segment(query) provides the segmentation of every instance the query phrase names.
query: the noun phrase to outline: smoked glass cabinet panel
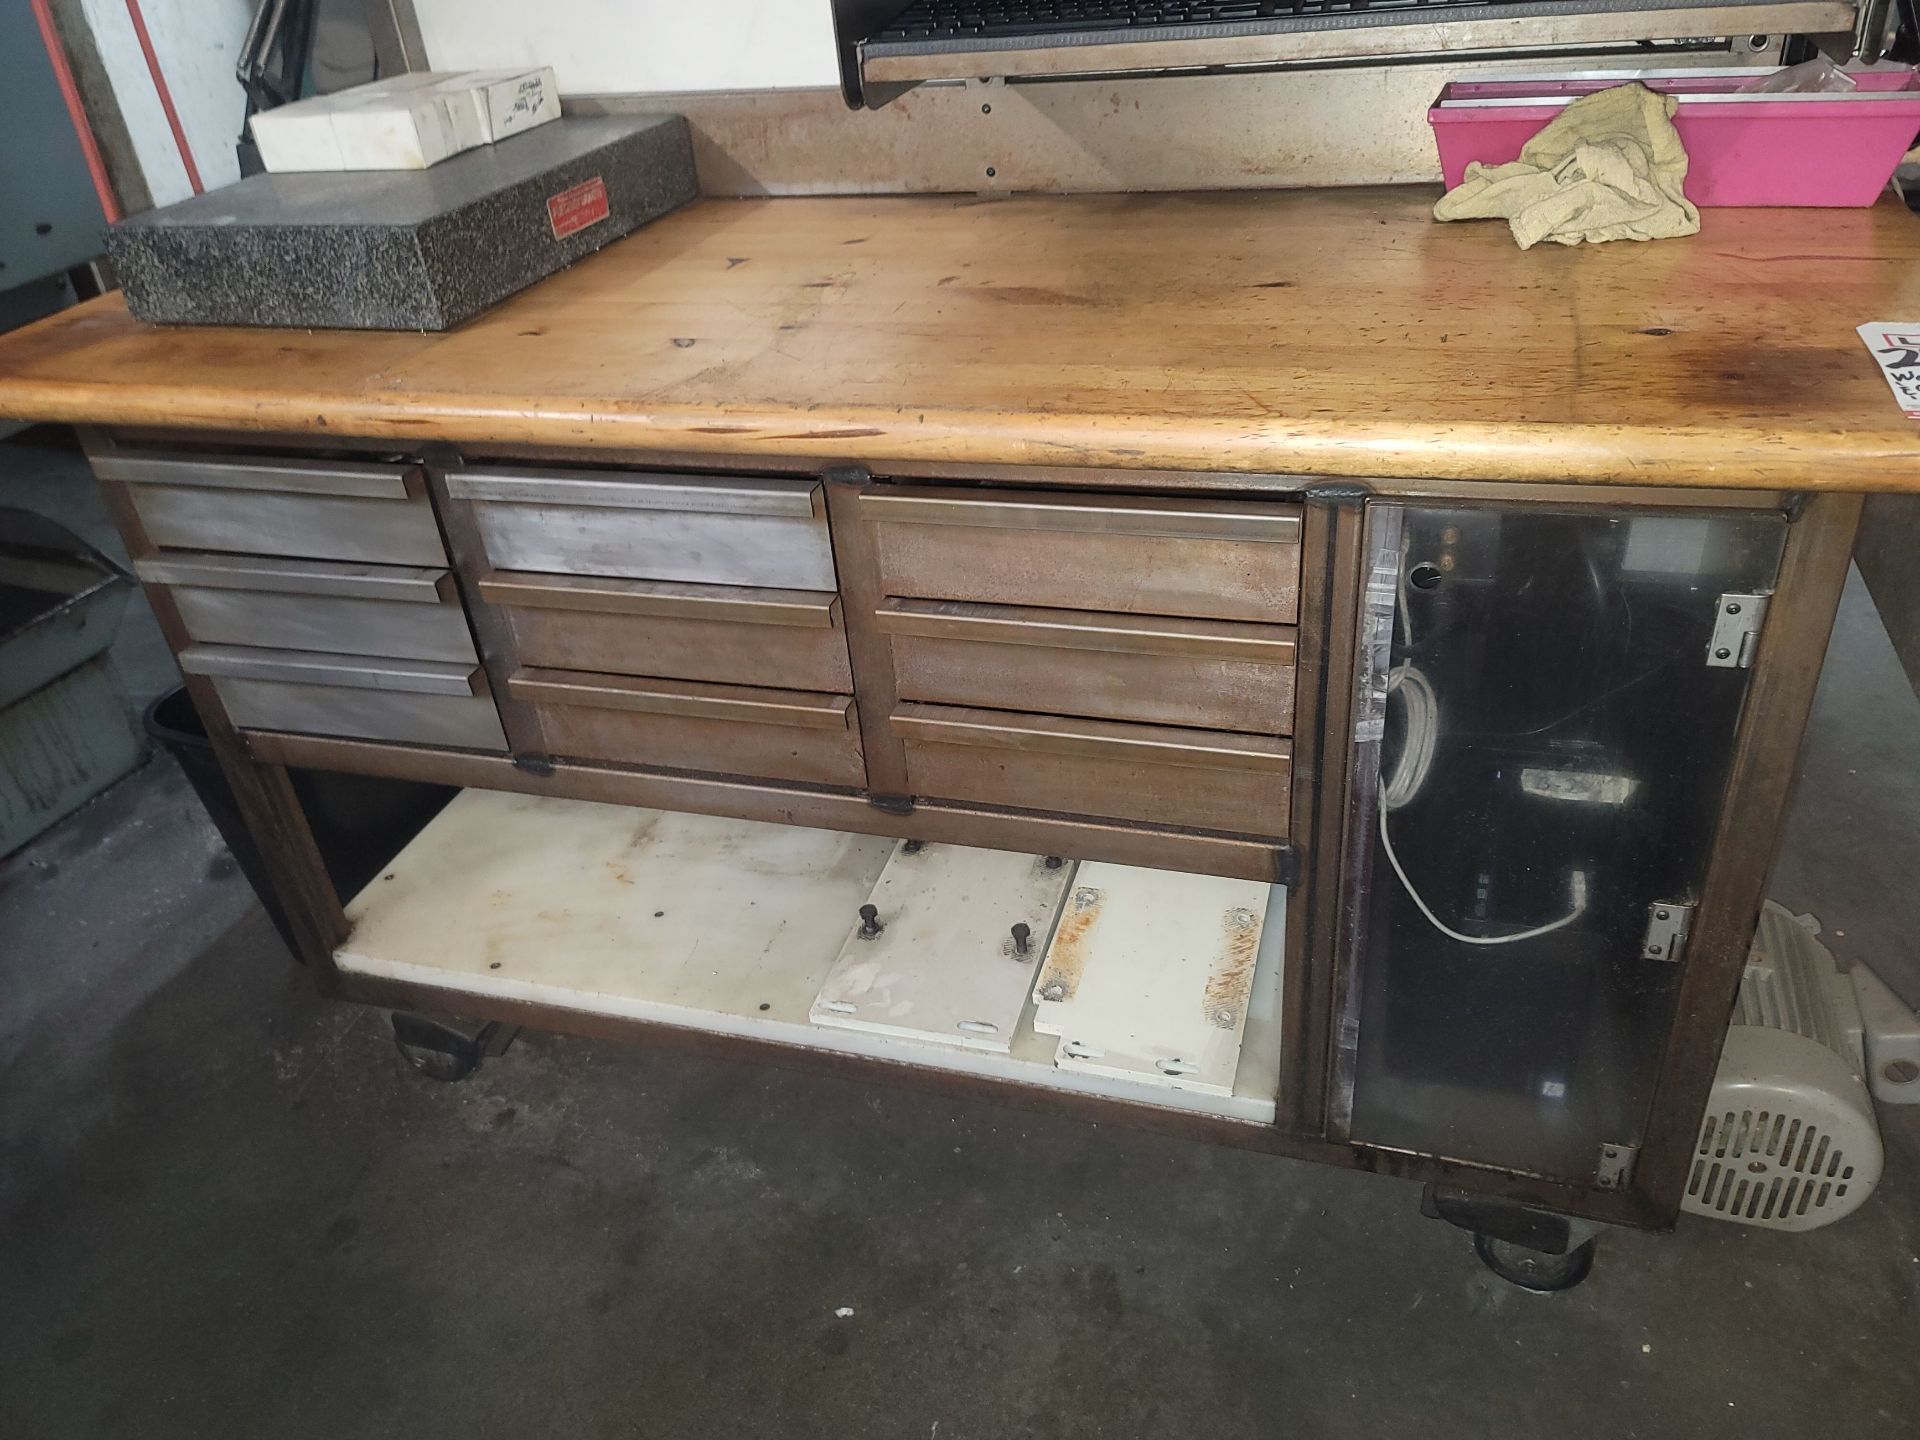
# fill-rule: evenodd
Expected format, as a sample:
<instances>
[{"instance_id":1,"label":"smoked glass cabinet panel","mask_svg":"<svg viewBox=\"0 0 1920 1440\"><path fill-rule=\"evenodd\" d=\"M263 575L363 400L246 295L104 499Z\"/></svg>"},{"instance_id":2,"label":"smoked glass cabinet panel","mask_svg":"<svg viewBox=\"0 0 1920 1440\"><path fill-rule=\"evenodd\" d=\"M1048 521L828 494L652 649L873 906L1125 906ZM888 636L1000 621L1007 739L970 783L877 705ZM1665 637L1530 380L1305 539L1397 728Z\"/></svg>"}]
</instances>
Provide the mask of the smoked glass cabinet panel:
<instances>
[{"instance_id":1,"label":"smoked glass cabinet panel","mask_svg":"<svg viewBox=\"0 0 1920 1440\"><path fill-rule=\"evenodd\" d=\"M1741 511L1657 513L1381 506L1369 507L1370 603L1365 627L1344 933L1346 967L1332 1124L1356 1141L1584 1181L1606 1175L1603 1146L1629 1157L1642 1136L1684 966L1686 925L1701 891L1751 669L1745 669L1785 541L1783 516Z\"/></svg>"}]
</instances>

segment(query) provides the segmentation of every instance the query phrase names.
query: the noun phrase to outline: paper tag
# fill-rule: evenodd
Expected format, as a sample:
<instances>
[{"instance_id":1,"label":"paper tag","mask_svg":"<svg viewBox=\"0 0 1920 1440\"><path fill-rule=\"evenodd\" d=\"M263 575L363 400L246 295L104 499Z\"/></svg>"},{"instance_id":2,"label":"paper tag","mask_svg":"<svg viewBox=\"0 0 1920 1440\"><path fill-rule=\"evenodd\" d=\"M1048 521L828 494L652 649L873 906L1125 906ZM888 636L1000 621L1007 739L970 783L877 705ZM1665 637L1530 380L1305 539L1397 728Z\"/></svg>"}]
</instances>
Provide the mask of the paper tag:
<instances>
[{"instance_id":1,"label":"paper tag","mask_svg":"<svg viewBox=\"0 0 1920 1440\"><path fill-rule=\"evenodd\" d=\"M1920 420L1920 321L1912 322L1874 322L1858 327L1857 332L1874 357L1907 418Z\"/></svg>"},{"instance_id":2,"label":"paper tag","mask_svg":"<svg viewBox=\"0 0 1920 1440\"><path fill-rule=\"evenodd\" d=\"M547 202L551 231L556 240L564 239L608 218L610 213L608 193L602 177L597 176L550 197Z\"/></svg>"}]
</instances>

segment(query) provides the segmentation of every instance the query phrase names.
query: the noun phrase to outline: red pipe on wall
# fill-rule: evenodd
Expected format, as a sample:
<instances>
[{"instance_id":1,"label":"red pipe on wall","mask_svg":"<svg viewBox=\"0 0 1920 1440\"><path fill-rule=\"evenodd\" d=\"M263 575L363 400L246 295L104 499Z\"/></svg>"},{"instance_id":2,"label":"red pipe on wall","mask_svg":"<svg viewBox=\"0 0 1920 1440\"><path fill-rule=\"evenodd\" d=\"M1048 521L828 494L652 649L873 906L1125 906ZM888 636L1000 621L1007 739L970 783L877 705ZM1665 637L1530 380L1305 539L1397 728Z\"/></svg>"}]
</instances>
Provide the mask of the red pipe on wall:
<instances>
[{"instance_id":1,"label":"red pipe on wall","mask_svg":"<svg viewBox=\"0 0 1920 1440\"><path fill-rule=\"evenodd\" d=\"M194 194L203 194L202 182L144 19L139 0L126 0L126 6L148 69Z\"/></svg>"},{"instance_id":2,"label":"red pipe on wall","mask_svg":"<svg viewBox=\"0 0 1920 1440\"><path fill-rule=\"evenodd\" d=\"M119 222L122 213L82 99L52 17L49 0L30 0L46 51L66 108L81 145L84 157L105 218L110 223Z\"/></svg>"}]
</instances>

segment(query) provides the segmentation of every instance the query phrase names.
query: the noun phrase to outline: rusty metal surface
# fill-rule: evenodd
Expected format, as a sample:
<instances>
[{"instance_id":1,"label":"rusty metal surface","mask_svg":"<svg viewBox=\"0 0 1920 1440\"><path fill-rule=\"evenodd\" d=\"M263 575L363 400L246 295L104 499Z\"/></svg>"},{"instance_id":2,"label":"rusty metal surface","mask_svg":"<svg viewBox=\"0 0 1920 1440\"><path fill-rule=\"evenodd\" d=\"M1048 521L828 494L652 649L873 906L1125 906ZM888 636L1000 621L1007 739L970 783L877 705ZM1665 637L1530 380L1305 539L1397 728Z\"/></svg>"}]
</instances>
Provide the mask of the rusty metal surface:
<instances>
[{"instance_id":1,"label":"rusty metal surface","mask_svg":"<svg viewBox=\"0 0 1920 1440\"><path fill-rule=\"evenodd\" d=\"M1257 1079L1242 1074L1242 1037L1247 1029L1257 967L1263 958L1272 971L1280 964L1282 925L1276 924L1270 945L1261 945L1269 904L1284 904L1271 885L1093 862L1079 871L1034 989L1034 1030L1059 1037L1057 1064L1064 1072L1103 1075L1174 1089L1224 1095L1254 1087L1271 1097L1278 1086L1278 1052L1260 1052Z\"/></svg>"}]
</instances>

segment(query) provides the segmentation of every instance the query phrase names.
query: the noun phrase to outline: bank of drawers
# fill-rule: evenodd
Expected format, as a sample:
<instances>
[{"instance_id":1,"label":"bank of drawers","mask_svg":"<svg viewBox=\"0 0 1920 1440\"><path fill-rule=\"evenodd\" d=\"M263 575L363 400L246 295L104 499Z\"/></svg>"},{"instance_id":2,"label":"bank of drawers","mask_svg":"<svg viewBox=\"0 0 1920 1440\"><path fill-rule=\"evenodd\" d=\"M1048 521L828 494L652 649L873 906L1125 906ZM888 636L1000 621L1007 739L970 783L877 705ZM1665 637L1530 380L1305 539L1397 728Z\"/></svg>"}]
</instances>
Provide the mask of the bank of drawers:
<instances>
[{"instance_id":1,"label":"bank of drawers","mask_svg":"<svg viewBox=\"0 0 1920 1440\"><path fill-rule=\"evenodd\" d=\"M148 538L158 547L195 551L230 552L402 565L445 567L447 559L418 467L345 462L312 462L115 453L95 461L100 478L125 482Z\"/></svg>"},{"instance_id":2,"label":"bank of drawers","mask_svg":"<svg viewBox=\"0 0 1920 1440\"><path fill-rule=\"evenodd\" d=\"M877 485L856 502L884 593L870 619L889 644L897 702L888 718L917 797L1246 834L1286 833L1300 569L1299 508L1284 503ZM502 618L510 644L506 688L538 729L527 741L561 757L861 789L868 785L822 488L811 480L485 467L449 475L448 496L469 509L487 556L477 593ZM102 477L123 482L157 552L139 562L143 579L168 591L190 638L181 665L213 682L239 726L496 750L507 745L419 472L406 466L114 453L99 463Z\"/></svg>"},{"instance_id":3,"label":"bank of drawers","mask_svg":"<svg viewBox=\"0 0 1920 1440\"><path fill-rule=\"evenodd\" d=\"M532 707L546 750L566 757L857 788L866 778L852 698L852 680L823 501L816 482L666 475L472 470L449 477L449 495L472 504L492 568L479 582L480 597L502 613L511 635L515 666L507 691Z\"/></svg>"},{"instance_id":4,"label":"bank of drawers","mask_svg":"<svg viewBox=\"0 0 1920 1440\"><path fill-rule=\"evenodd\" d=\"M881 487L860 497L886 594L873 621L889 637L899 703L891 717L914 795L1236 833L1283 835L1287 828L1300 564L1298 507L1280 503L1083 496L1037 492Z\"/></svg>"},{"instance_id":5,"label":"bank of drawers","mask_svg":"<svg viewBox=\"0 0 1920 1440\"><path fill-rule=\"evenodd\" d=\"M453 582L435 519L418 469L397 465L114 453L95 462L101 478L124 482L148 539L161 549L136 564L143 582L166 588L192 641L179 657L184 672L209 678L236 726L479 749L505 749L505 739Z\"/></svg>"},{"instance_id":6,"label":"bank of drawers","mask_svg":"<svg viewBox=\"0 0 1920 1440\"><path fill-rule=\"evenodd\" d=\"M858 788L865 782L864 766L850 696L523 667L508 680L508 693L535 706L547 746L555 753L574 757Z\"/></svg>"},{"instance_id":7,"label":"bank of drawers","mask_svg":"<svg viewBox=\"0 0 1920 1440\"><path fill-rule=\"evenodd\" d=\"M480 581L480 596L506 614L521 664L546 668L588 670L849 694L852 682L838 596L829 591L795 591L734 586L709 586L495 570Z\"/></svg>"},{"instance_id":8,"label":"bank of drawers","mask_svg":"<svg viewBox=\"0 0 1920 1440\"><path fill-rule=\"evenodd\" d=\"M1297 617L1300 570L1300 508L1282 503L1085 496L1065 493L885 487L861 495L859 513L873 528L884 590L894 596L1292 625Z\"/></svg>"},{"instance_id":9,"label":"bank of drawers","mask_svg":"<svg viewBox=\"0 0 1920 1440\"><path fill-rule=\"evenodd\" d=\"M179 654L182 671L211 678L232 721L242 728L289 731L477 749L504 749L504 736L480 665L226 645L190 645Z\"/></svg>"},{"instance_id":10,"label":"bank of drawers","mask_svg":"<svg viewBox=\"0 0 1920 1440\"><path fill-rule=\"evenodd\" d=\"M832 592L835 588L834 566L820 486L813 481L590 472L468 470L448 477L449 495L471 503L493 567L504 570Z\"/></svg>"},{"instance_id":11,"label":"bank of drawers","mask_svg":"<svg viewBox=\"0 0 1920 1440\"><path fill-rule=\"evenodd\" d=\"M891 638L898 691L911 700L973 707L1016 708L1101 719L1257 733L1285 733L1294 702L1295 643L1290 629L1271 625L889 598L876 613L877 627Z\"/></svg>"}]
</instances>

